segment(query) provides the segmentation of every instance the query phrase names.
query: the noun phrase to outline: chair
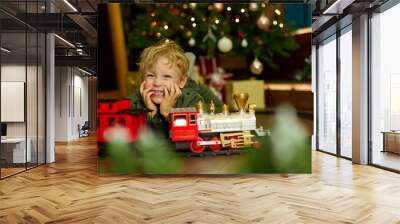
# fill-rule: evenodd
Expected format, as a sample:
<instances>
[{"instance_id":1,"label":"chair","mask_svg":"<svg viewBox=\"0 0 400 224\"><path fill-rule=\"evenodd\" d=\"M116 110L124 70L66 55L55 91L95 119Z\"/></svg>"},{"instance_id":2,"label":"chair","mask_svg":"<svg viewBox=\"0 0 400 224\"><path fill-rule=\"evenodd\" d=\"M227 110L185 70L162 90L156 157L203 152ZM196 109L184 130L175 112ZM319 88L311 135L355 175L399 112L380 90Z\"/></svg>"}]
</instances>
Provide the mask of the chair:
<instances>
[{"instance_id":1,"label":"chair","mask_svg":"<svg viewBox=\"0 0 400 224\"><path fill-rule=\"evenodd\" d=\"M78 123L78 126L79 138L84 137L90 136L89 135L89 130L90 128L89 121L85 121L84 125L80 126Z\"/></svg>"}]
</instances>

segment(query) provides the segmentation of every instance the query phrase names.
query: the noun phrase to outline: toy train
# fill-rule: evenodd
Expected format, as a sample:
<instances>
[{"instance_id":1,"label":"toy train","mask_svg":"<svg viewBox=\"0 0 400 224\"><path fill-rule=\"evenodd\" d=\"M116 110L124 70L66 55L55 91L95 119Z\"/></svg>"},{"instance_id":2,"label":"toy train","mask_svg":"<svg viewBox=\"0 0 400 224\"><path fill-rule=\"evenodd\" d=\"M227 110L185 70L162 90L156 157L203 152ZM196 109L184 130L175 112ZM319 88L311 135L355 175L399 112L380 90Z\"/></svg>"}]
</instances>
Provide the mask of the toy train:
<instances>
[{"instance_id":1,"label":"toy train","mask_svg":"<svg viewBox=\"0 0 400 224\"><path fill-rule=\"evenodd\" d=\"M177 150L182 151L187 151L198 154L208 151L216 153L222 151L233 150L250 147L256 147L258 144L257 137L267 135L262 127L256 129L255 104L250 104L247 112L244 107L247 103L248 93L234 94L235 101L240 111L233 113L229 112L227 105L223 105L222 113L215 113L215 105L211 102L208 113L204 111L204 105L200 102L195 107L185 108L174 108L170 114L170 122L169 140L175 145ZM123 127L129 129L129 142L135 142L139 136L139 129L147 129L146 111L135 111L131 110L131 103L129 99L114 101L103 101L99 102L97 111L98 121L97 138L99 156L103 153L104 144L107 140L106 135L107 131L115 127Z\"/></svg>"}]
</instances>

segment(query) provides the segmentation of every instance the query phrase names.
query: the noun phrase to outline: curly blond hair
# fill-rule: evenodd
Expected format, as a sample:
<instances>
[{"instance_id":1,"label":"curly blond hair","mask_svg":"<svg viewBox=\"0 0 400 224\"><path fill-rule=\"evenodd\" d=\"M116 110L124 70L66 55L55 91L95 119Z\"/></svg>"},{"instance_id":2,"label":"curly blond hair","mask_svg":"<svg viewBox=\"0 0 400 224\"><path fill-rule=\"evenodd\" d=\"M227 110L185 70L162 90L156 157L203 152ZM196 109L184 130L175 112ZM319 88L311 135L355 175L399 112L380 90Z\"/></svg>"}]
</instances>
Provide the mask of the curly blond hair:
<instances>
[{"instance_id":1,"label":"curly blond hair","mask_svg":"<svg viewBox=\"0 0 400 224\"><path fill-rule=\"evenodd\" d=\"M140 57L139 67L139 71L143 79L146 72L153 68L154 65L160 57L166 57L172 64L176 65L180 72L180 77L181 79L188 75L189 63L188 59L185 55L184 50L178 45L175 42L168 39L165 39L151 46L146 48L142 53Z\"/></svg>"}]
</instances>

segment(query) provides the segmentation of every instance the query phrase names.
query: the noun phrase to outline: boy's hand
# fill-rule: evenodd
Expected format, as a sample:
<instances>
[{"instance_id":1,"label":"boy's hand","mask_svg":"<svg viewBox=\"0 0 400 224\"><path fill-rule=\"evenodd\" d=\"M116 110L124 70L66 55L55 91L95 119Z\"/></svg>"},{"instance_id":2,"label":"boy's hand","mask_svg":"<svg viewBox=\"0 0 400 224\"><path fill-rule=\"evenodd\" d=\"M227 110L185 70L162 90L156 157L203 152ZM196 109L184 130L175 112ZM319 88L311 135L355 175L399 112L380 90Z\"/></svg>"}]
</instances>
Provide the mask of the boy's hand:
<instances>
[{"instance_id":1,"label":"boy's hand","mask_svg":"<svg viewBox=\"0 0 400 224\"><path fill-rule=\"evenodd\" d=\"M164 99L162 103L160 105L160 112L168 121L169 117L168 116L171 111L172 107L173 109L175 105L178 97L182 94L180 89L178 85L176 84L172 84L174 85L169 88L171 89L164 88Z\"/></svg>"},{"instance_id":2,"label":"boy's hand","mask_svg":"<svg viewBox=\"0 0 400 224\"><path fill-rule=\"evenodd\" d=\"M157 108L155 104L152 102L151 97L152 93L153 94L150 90L152 89L144 89L145 80L140 86L140 92L143 100L145 104L146 108L150 110L150 113L151 117L155 117L154 116L157 112Z\"/></svg>"}]
</instances>

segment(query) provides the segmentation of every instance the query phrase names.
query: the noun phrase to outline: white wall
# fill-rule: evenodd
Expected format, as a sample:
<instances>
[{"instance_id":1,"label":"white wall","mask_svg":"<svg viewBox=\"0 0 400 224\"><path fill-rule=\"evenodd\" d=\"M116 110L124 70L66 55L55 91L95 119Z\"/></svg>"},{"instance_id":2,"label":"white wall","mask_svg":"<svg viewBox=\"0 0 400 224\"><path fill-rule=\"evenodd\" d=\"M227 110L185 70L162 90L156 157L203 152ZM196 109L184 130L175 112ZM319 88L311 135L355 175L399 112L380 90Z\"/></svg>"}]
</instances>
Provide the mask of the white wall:
<instances>
[{"instance_id":1,"label":"white wall","mask_svg":"<svg viewBox=\"0 0 400 224\"><path fill-rule=\"evenodd\" d=\"M56 129L55 140L58 141L67 141L79 138L78 128L78 124L83 125L85 121L88 121L88 78L81 72L75 68L69 67L56 67L56 77L55 108Z\"/></svg>"},{"instance_id":2,"label":"white wall","mask_svg":"<svg viewBox=\"0 0 400 224\"><path fill-rule=\"evenodd\" d=\"M80 72L79 70L75 70L75 80L74 84L75 86L75 90L80 89L80 99L75 96L75 100L80 100L81 112L80 114L78 110L77 111L77 107L75 107L75 122L73 125L74 129L74 136L78 137L78 131L77 127L79 123L81 126L86 122L84 121L88 121L89 116L88 105L89 107L88 96L88 76L84 76L84 73ZM78 101L75 103L79 105ZM76 90L74 94L77 94Z\"/></svg>"},{"instance_id":3,"label":"white wall","mask_svg":"<svg viewBox=\"0 0 400 224\"><path fill-rule=\"evenodd\" d=\"M69 85L69 72L68 74L69 69L66 67L56 67L55 70L55 141L68 141L68 120L69 112L68 110L69 106L68 102L69 98L68 94L69 90L68 91Z\"/></svg>"}]
</instances>

